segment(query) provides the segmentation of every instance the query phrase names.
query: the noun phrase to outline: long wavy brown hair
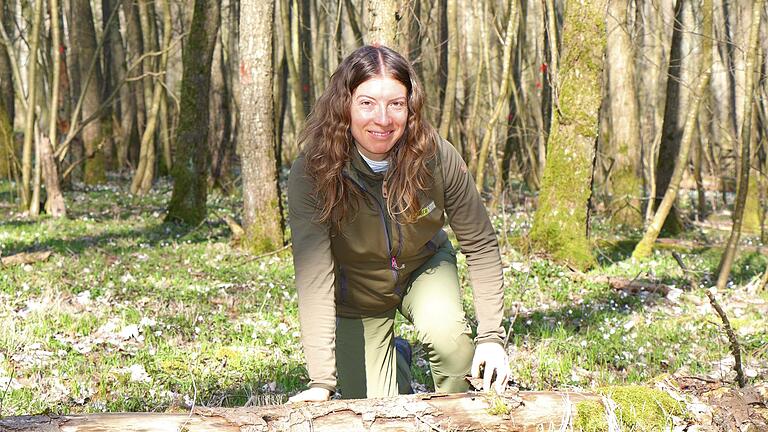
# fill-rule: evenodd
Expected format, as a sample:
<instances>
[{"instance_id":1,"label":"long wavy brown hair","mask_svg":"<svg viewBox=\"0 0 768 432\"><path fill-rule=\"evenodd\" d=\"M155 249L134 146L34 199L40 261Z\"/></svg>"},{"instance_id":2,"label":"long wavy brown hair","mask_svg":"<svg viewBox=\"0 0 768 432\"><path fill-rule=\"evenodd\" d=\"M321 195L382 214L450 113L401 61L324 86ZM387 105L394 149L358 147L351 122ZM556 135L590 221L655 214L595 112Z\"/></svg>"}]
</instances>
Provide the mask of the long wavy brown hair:
<instances>
[{"instance_id":1,"label":"long wavy brown hair","mask_svg":"<svg viewBox=\"0 0 768 432\"><path fill-rule=\"evenodd\" d=\"M437 133L421 112L425 102L424 92L410 63L398 53L384 46L363 46L352 53L343 60L331 77L328 85L316 103L298 140L306 159L306 172L314 181L318 204L318 222L323 223L329 222L337 232L342 221L353 208L353 199L363 193L342 173L356 147L350 131L350 115L352 96L358 86L371 78L384 76L399 81L407 90L408 120L403 134L389 153L390 166L385 175L388 187L386 205L389 217L402 223L415 222L420 210L418 194L428 189L432 179L428 163L436 153Z\"/></svg>"}]
</instances>

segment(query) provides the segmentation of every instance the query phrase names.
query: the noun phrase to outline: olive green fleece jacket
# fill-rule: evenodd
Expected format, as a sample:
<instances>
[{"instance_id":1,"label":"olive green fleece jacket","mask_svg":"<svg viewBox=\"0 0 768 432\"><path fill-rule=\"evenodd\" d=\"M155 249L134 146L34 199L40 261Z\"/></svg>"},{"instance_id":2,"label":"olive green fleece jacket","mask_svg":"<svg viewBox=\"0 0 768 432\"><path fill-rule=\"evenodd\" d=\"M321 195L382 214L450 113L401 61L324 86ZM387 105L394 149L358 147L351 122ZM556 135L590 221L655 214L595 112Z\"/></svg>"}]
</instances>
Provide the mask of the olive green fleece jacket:
<instances>
[{"instance_id":1,"label":"olive green fleece jacket","mask_svg":"<svg viewBox=\"0 0 768 432\"><path fill-rule=\"evenodd\" d=\"M382 191L384 174L374 174L356 151L343 172L363 194L357 201L356 210L349 213L338 233L331 236L328 224L317 224L318 205L312 178L305 174L305 157L299 156L292 166L288 184L289 221L292 234L293 252L302 339L310 380L309 386L325 388L333 392L336 386L335 345L336 317L358 317L376 315L397 307L408 284L411 273L428 260L448 237L443 230L446 215L468 264L478 322L476 342L502 342L504 337L502 268L496 236L474 182L458 152L450 143L440 140L435 158L428 165L433 168L432 187L420 197L421 212L417 221L410 224L401 224L389 219Z\"/></svg>"}]
</instances>

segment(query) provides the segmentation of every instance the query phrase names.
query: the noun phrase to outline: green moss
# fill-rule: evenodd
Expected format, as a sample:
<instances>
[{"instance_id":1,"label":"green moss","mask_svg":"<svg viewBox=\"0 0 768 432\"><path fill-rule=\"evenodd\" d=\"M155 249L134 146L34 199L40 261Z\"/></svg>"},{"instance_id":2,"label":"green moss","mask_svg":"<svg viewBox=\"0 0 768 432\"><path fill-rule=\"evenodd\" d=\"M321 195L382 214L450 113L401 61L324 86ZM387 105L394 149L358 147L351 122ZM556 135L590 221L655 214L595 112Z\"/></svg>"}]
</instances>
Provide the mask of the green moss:
<instances>
[{"instance_id":1,"label":"green moss","mask_svg":"<svg viewBox=\"0 0 768 432\"><path fill-rule=\"evenodd\" d=\"M617 408L614 414L624 430L643 432L666 431L671 425L671 416L684 416L686 411L683 405L661 390L650 388L643 386L632 385L628 386L607 387L598 391L616 402ZM599 432L608 430L605 412L602 403L595 401L589 401L577 404L577 416L574 428L578 431Z\"/></svg>"},{"instance_id":2,"label":"green moss","mask_svg":"<svg viewBox=\"0 0 768 432\"><path fill-rule=\"evenodd\" d=\"M489 406L486 411L491 415L497 415L502 416L510 414L510 409L507 405L504 399L494 392L492 394L488 395L487 400Z\"/></svg>"},{"instance_id":3,"label":"green moss","mask_svg":"<svg viewBox=\"0 0 768 432\"><path fill-rule=\"evenodd\" d=\"M605 414L605 410L603 405L601 402L594 400L588 400L576 403L576 418L574 422L574 427L576 431L591 432L600 432L609 430Z\"/></svg>"},{"instance_id":4,"label":"green moss","mask_svg":"<svg viewBox=\"0 0 768 432\"><path fill-rule=\"evenodd\" d=\"M256 219L247 226L244 236L241 240L241 244L252 253L257 254L271 252L282 246L283 240L283 234L281 230L280 211L277 199L275 199L269 202L262 208L255 210Z\"/></svg>"}]
</instances>

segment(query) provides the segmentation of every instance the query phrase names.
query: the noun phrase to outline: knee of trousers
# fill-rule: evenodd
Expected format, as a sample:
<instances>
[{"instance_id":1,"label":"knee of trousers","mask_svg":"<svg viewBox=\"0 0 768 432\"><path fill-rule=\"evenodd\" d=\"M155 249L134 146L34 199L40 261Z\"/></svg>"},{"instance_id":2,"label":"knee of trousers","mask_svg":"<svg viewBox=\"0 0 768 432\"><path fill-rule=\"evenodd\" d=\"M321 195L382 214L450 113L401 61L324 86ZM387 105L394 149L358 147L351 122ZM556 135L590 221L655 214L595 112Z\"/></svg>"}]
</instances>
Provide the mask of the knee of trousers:
<instances>
[{"instance_id":1,"label":"knee of trousers","mask_svg":"<svg viewBox=\"0 0 768 432\"><path fill-rule=\"evenodd\" d=\"M420 339L427 349L430 362L435 372L447 375L463 375L468 371L471 365L475 347L471 337L471 331L462 314L461 319L434 319L424 323L414 323Z\"/></svg>"}]
</instances>

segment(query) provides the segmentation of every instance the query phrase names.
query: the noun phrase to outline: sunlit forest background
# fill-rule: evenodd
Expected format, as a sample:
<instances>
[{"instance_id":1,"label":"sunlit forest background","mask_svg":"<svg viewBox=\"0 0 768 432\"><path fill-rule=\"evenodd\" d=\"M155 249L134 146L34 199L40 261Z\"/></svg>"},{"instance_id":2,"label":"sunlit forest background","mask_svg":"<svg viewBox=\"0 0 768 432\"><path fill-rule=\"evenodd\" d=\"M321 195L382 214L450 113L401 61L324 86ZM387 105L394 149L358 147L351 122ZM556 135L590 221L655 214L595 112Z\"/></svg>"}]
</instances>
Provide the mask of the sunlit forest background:
<instances>
[{"instance_id":1,"label":"sunlit forest background","mask_svg":"<svg viewBox=\"0 0 768 432\"><path fill-rule=\"evenodd\" d=\"M768 375L766 216L768 209L768 12L763 0L319 0L0 0L0 286L3 326L0 335L0 415L46 411L147 410L200 403L238 404L297 391L306 378L300 351L284 186L305 120L341 59L363 43L384 43L408 57L426 90L429 121L463 154L496 226L506 267L509 344L518 384L524 388L592 387L613 383L646 383L660 374L718 374L722 383L764 383ZM708 305L720 299L736 327L746 370L732 371L734 349L720 318ZM427 363L415 361L415 375L425 390L431 386Z\"/></svg>"}]
</instances>

